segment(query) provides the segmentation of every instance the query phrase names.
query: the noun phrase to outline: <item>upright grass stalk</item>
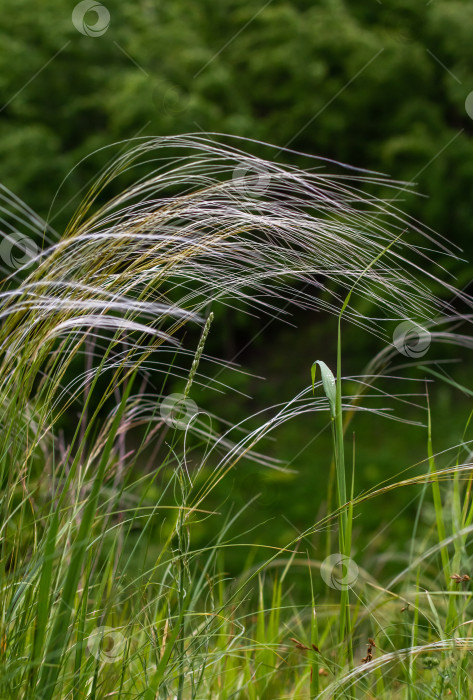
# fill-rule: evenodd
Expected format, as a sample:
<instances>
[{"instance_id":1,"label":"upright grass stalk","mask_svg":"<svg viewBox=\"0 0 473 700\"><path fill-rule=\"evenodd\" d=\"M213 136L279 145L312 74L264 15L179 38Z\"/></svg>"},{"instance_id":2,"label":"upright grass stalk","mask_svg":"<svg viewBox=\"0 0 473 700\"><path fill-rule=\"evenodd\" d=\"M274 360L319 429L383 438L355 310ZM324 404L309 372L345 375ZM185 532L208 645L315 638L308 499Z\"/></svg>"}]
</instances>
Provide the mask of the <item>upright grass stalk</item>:
<instances>
[{"instance_id":1,"label":"upright grass stalk","mask_svg":"<svg viewBox=\"0 0 473 700\"><path fill-rule=\"evenodd\" d=\"M338 316L337 333L337 373L336 380L327 365L321 361L316 361L312 366L312 385L314 390L317 363L321 368L323 384L330 408L338 500L339 524L339 551L342 556L342 568L346 559L349 560L351 556L352 511L353 506L347 502L344 439L345 429L343 417L342 398L342 338L341 327L342 317L350 301L351 296L355 288L363 277L395 243L396 239L389 244L372 260L355 281L344 301ZM340 644L345 644L350 668L353 663L353 651L349 593L349 588L342 584L341 591L339 637ZM353 479L351 498L353 500ZM342 577L348 572L342 572Z\"/></svg>"}]
</instances>

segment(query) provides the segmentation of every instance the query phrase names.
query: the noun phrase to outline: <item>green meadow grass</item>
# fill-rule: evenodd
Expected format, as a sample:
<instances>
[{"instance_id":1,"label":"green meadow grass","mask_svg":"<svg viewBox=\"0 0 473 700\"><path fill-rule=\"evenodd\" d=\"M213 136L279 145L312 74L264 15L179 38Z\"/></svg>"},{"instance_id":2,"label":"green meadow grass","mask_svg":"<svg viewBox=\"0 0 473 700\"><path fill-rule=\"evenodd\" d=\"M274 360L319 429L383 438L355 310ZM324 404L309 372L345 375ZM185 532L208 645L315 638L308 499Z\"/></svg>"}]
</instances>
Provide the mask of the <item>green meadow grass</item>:
<instances>
[{"instance_id":1,"label":"green meadow grass","mask_svg":"<svg viewBox=\"0 0 473 700\"><path fill-rule=\"evenodd\" d=\"M183 699L370 698L470 698L473 645L471 592L473 519L470 420L465 423L463 441L435 455L434 434L443 427L432 423L427 393L386 393L381 386L390 375L403 384L415 364L423 364L423 373L471 396L472 388L459 386L425 357L413 358L407 335L401 353L390 337L391 325L413 321L428 334L429 344L446 343L469 348L470 297L433 273L436 258L448 252L432 233L403 218L393 201L401 186L370 174L326 174L314 158L305 171L264 161L202 135L139 141L101 174L66 231L59 236L12 196L2 196L9 207L10 231L28 230L37 247L34 255L19 257L20 233L8 234L12 249L1 291L1 418L0 451L1 498L0 699L176 698ZM317 359L307 369L307 385L293 400L229 426L193 402L202 384L220 392L219 371L232 369L206 354L208 339L228 305L274 318L292 305L338 315L338 348L330 364ZM255 497L250 483L244 506L215 508L214 498L245 463L284 475L288 465L263 451L264 441L278 427L307 413L324 415L332 429L332 444L320 482L327 505L288 543L260 542L245 516ZM413 469L399 463L399 474L358 494L355 475L364 466L357 460L351 422L359 412L401 420L405 402L424 410L424 460ZM378 565L385 553L359 550L352 534L359 514L387 503L398 492L418 496L418 509L393 571ZM344 326L349 322L380 337L385 348L355 376L344 375ZM137 166L136 184L107 201L107 187ZM236 575L228 572L227 561L237 547L246 563ZM193 347L186 345L186 328L201 328ZM383 198L361 193L360 183L385 193ZM172 404L176 381L184 387Z\"/></svg>"}]
</instances>

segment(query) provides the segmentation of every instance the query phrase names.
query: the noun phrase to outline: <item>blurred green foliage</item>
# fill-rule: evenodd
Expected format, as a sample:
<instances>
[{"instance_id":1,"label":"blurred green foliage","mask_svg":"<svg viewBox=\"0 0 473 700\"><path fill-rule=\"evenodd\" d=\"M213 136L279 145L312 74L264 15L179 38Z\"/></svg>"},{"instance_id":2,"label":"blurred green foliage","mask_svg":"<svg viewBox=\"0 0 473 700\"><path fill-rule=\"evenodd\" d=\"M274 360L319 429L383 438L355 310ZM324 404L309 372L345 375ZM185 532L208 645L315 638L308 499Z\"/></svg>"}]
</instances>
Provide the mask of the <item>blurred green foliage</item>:
<instances>
[{"instance_id":1,"label":"blurred green foliage","mask_svg":"<svg viewBox=\"0 0 473 700\"><path fill-rule=\"evenodd\" d=\"M414 180L427 199L410 197L404 208L471 252L473 227L469 209L473 178L472 120L465 108L465 100L473 89L473 45L471 41L473 6L469 0L437 0L430 2L355 0L269 0L224 0L218 3L207 0L139 1L131 3L106 0L111 25L98 36L84 36L74 27L70 16L75 5L57 0L1 0L0 111L0 180L45 216L57 187L79 160L99 148L132 136L205 131L224 132L257 139L388 173L397 179ZM55 209L61 226L70 215L82 188L111 155L102 150L72 173ZM92 28L98 15L91 11L83 19Z\"/></svg>"}]
</instances>

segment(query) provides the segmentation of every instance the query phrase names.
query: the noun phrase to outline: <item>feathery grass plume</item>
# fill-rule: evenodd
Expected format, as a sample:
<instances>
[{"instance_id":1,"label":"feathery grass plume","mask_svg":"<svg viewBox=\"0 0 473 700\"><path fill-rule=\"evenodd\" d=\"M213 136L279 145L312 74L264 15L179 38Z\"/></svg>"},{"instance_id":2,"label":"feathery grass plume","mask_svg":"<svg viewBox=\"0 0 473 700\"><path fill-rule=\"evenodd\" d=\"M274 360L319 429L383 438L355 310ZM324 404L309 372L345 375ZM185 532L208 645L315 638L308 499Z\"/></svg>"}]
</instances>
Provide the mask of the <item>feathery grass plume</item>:
<instances>
[{"instance_id":1,"label":"feathery grass plume","mask_svg":"<svg viewBox=\"0 0 473 700\"><path fill-rule=\"evenodd\" d=\"M129 350L121 360L123 371L138 363L144 368L152 353L178 342L179 330L188 321L199 322L203 308L212 302L250 310L258 309L273 316L286 314L289 302L307 309L326 309L334 313L363 270L391 243L391 249L358 281L355 293L376 305L376 318L365 317L350 306L344 315L361 326L385 336L379 312L387 319L414 318L429 321L436 312L449 310L448 303L434 296L428 287L434 275L424 271L429 257L423 248L410 243L411 234L424 237L433 249L445 253L444 243L403 216L392 203L362 192L360 185L396 188L402 186L379 176L351 171L329 175L321 169L327 162L313 158L307 171L254 157L233 146L219 144L208 135L190 135L139 140L104 171L60 240L40 252L30 263L35 265L19 288L5 289L0 296L2 371L3 387L14 371L17 377L28 368L22 398L31 394L33 378L43 371L49 380L40 386L41 403L50 405L69 363L83 348L85 335L103 339L109 348L120 340ZM124 172L130 179L135 168L140 176L144 163L148 172L133 185L101 206L109 185ZM102 353L101 374L117 369L116 353ZM71 398L77 397L91 378L90 374L71 387ZM447 295L453 290L449 283L441 283ZM456 293L464 301L470 304L468 295ZM320 292L330 291L331 299ZM259 186L264 176L264 192Z\"/></svg>"}]
</instances>

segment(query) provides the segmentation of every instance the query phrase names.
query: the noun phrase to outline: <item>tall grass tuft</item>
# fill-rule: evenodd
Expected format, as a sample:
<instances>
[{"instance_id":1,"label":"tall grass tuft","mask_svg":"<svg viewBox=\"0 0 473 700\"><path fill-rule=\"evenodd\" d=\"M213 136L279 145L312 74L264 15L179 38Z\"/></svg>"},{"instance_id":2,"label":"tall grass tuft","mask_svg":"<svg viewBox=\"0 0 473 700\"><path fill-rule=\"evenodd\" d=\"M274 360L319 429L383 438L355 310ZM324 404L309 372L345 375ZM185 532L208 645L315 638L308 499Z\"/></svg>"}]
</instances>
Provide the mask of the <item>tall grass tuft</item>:
<instances>
[{"instance_id":1,"label":"tall grass tuft","mask_svg":"<svg viewBox=\"0 0 473 700\"><path fill-rule=\"evenodd\" d=\"M1 498L0 697L16 699L154 698L399 697L469 697L472 646L469 577L459 580L473 527L470 447L466 435L452 464L438 468L429 420L425 471L356 495L345 465L345 435L356 411L388 412L363 405L397 356L390 338L393 322L411 321L429 329L431 340L471 347L471 338L457 327L470 322L471 297L455 288L439 261L454 252L444 240L402 214L395 200L408 185L309 156L304 169L275 163L273 147L257 144L267 159L249 154L255 143L201 134L135 140L103 170L61 235L12 195L2 189L4 277L0 292L0 460ZM200 367L220 364L206 352L208 336L227 308L283 320L293 308L334 313L339 319L338 354L331 367L318 361L323 376L288 403L274 407L272 418L216 430L212 416L197 407L184 424L163 411L163 400L180 380L184 386L179 406L192 408L193 387L206 381L211 388L221 390L217 376L206 377ZM314 411L329 411L333 427L338 506L282 549L269 546L258 552L249 545L249 567L234 581L226 580L224 558L236 522L244 529L244 511L223 516L208 509L209 495L246 458L268 469L285 467L259 450L259 443L282 423ZM344 588L335 606L330 591L317 592L313 579L324 563L306 556L304 543L338 524L339 552L350 559L354 512L373 498L384 499L394 489L430 486L436 522L397 576L380 584L362 567L351 592ZM342 376L342 321L347 320L387 344L359 377ZM304 603L292 600L286 585L294 569L304 567L312 593ZM202 520L214 521L215 537L206 546L194 548L192 534ZM440 557L443 570L440 580L428 579L424 566ZM370 630L375 639L362 663L359 648ZM192 347L187 340L201 326L200 341ZM420 671L414 660L420 657L431 660ZM399 621L401 606L414 612Z\"/></svg>"}]
</instances>

